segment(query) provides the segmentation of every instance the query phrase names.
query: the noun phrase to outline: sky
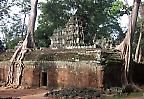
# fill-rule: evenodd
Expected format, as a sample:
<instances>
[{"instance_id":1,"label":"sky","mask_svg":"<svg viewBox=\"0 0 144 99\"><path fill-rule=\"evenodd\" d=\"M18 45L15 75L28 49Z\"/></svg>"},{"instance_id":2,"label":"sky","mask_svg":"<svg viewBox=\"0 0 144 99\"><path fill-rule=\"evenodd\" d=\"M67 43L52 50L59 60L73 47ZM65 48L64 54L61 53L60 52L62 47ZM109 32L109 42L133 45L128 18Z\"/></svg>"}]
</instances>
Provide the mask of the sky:
<instances>
[{"instance_id":1,"label":"sky","mask_svg":"<svg viewBox=\"0 0 144 99\"><path fill-rule=\"evenodd\" d=\"M16 13L19 13L20 9L15 6L14 6L12 7L11 8L11 13L10 14L11 16ZM4 33L3 35L0 31L0 39L1 41L4 37ZM38 0L38 2L46 2L46 0ZM29 18L27 16L26 20L26 24L28 24L28 20ZM38 9L37 14L40 15L40 10L39 11ZM23 21L24 15L21 16L22 21ZM36 25L38 22L38 20L36 20ZM38 19L38 18L37 17L37 19Z\"/></svg>"},{"instance_id":2,"label":"sky","mask_svg":"<svg viewBox=\"0 0 144 99\"><path fill-rule=\"evenodd\" d=\"M128 25L128 16L126 14L122 16L119 21L121 23L121 27L127 27ZM132 3L133 5L133 0L120 0L124 2L125 4L127 2L131 7ZM125 2L125 1L126 1L126 2Z\"/></svg>"},{"instance_id":3,"label":"sky","mask_svg":"<svg viewBox=\"0 0 144 99\"><path fill-rule=\"evenodd\" d=\"M120 19L119 22L121 23L121 27L127 27L128 25L128 16L127 15L123 15ZM120 0L123 1L125 4L125 1L127 1L129 5L132 5L133 1L133 0ZM0 32L0 39L4 38L3 37L3 36ZM46 0L38 0L41 2L46 2ZM38 11L38 16L40 13L40 11ZM28 23L28 18L27 21ZM143 1L144 1L144 0L141 0ZM37 22L36 23L37 25Z\"/></svg>"}]
</instances>

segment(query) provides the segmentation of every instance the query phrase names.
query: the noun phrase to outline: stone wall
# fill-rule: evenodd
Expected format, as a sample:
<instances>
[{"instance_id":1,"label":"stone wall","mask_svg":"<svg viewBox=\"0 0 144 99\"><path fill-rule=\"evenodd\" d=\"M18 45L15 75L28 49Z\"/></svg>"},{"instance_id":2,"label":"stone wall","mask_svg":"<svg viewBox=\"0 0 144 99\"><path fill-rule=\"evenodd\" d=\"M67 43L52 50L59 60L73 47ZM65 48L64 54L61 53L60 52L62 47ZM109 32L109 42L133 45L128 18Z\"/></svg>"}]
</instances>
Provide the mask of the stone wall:
<instances>
[{"instance_id":1,"label":"stone wall","mask_svg":"<svg viewBox=\"0 0 144 99\"><path fill-rule=\"evenodd\" d=\"M8 62L4 61L2 62L0 62L0 81L5 82L7 80L8 72L8 66L9 66Z\"/></svg>"},{"instance_id":2,"label":"stone wall","mask_svg":"<svg viewBox=\"0 0 144 99\"><path fill-rule=\"evenodd\" d=\"M97 74L98 76L97 71L98 64L96 62L92 61L85 61L75 62L61 61L57 61L55 62L47 62L49 63L45 62L40 64L39 63L40 67L44 68L41 70L44 71L48 73L48 85L50 85L50 86L54 84L58 86L68 87L69 86L87 87L93 87L97 88L98 87L97 82L98 84L97 77L98 79ZM48 63L49 65L49 66L47 65Z\"/></svg>"},{"instance_id":3,"label":"stone wall","mask_svg":"<svg viewBox=\"0 0 144 99\"><path fill-rule=\"evenodd\" d=\"M65 50L65 54L64 51L55 51L58 53L52 52L50 53L56 53L54 54L57 58L52 61L51 62L49 58L42 57L44 58L43 62L42 60L36 60L39 55L39 58L42 52L43 54L43 51L37 52L34 53L39 53L40 55L33 54L31 53L27 54L26 59L24 62L25 66L24 70L22 83L24 86L37 87L45 86L50 87L68 87L72 86L83 87L94 87L99 89L103 89L103 87L107 88L110 87L114 87L121 86L121 74L123 65L123 61L118 58L114 53L111 54L107 52L107 53L109 57L104 57L103 53L99 50L86 49L88 50ZM133 63L134 67L134 71L133 78L134 76L134 81L140 84L143 84L144 82L143 80L144 78L143 74L144 68L143 64L139 64ZM8 67L11 63L8 61L3 61L0 61L0 82L2 81L6 81L8 73ZM35 58L30 60L32 61L26 61L30 55L32 59L33 58ZM78 58L76 53L78 53L78 55L85 55ZM46 51L44 51L47 57L48 56L52 54L46 54ZM91 55L94 57L87 57L87 55ZM107 61L107 62L103 61L103 57ZM72 56L70 53L72 53L73 52ZM114 57L116 58L114 61ZM5 54L2 55L5 56ZM85 57L87 58L82 58Z\"/></svg>"},{"instance_id":4,"label":"stone wall","mask_svg":"<svg viewBox=\"0 0 144 99\"><path fill-rule=\"evenodd\" d=\"M26 61L24 62L25 66L23 76L22 84L25 86L31 86L35 87L46 86L55 88L56 87L68 87L72 86L83 87L92 87L99 88L99 89L103 88L103 80L98 77L99 76L103 76L103 70L99 69L99 72L98 69L101 66L95 61L79 61L75 62L65 61L38 61L40 62L32 61ZM7 69L9 65L7 61L5 62L0 62L0 80L2 81L6 81L8 72L8 69Z\"/></svg>"}]
</instances>

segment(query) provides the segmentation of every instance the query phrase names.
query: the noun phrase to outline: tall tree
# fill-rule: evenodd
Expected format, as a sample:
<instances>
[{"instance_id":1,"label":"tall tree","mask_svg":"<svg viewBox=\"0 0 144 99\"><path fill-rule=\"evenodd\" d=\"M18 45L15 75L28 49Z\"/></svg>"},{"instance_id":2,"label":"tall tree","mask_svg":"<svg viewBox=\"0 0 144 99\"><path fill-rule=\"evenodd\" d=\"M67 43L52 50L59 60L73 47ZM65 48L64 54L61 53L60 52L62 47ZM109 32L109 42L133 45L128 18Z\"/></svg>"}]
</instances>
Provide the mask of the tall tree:
<instances>
[{"instance_id":1,"label":"tall tree","mask_svg":"<svg viewBox=\"0 0 144 99\"><path fill-rule=\"evenodd\" d=\"M132 79L131 80L131 75L130 70L132 67L131 68L132 64L131 66L132 60L132 47L133 37L135 30L136 22L138 14L139 7L141 2L141 0L134 0L133 8L132 13L129 20L130 21L129 23L128 32L127 32L125 37L121 44L119 46L118 45L116 49L120 50L122 53L122 58L126 59L125 60L124 72L123 77L123 83L126 85L130 83Z\"/></svg>"},{"instance_id":2,"label":"tall tree","mask_svg":"<svg viewBox=\"0 0 144 99\"><path fill-rule=\"evenodd\" d=\"M15 52L10 61L11 62L11 66L10 64L8 74L7 85L9 86L11 86L16 85L14 86L19 87L22 83L22 77L24 66L23 60L26 52L28 51L28 48L34 48L35 46L33 35L34 35L34 30L35 24L37 13L37 8L38 0L31 0L31 11L29 21L28 31L25 39L22 45L20 46L19 47ZM14 68L16 71L16 76L14 76Z\"/></svg>"},{"instance_id":3,"label":"tall tree","mask_svg":"<svg viewBox=\"0 0 144 99\"><path fill-rule=\"evenodd\" d=\"M63 27L66 23L69 18L73 15L76 15L84 17L86 25L85 26L85 43L90 43L94 40L88 38L95 38L95 39L103 37L101 36L109 37L113 33L117 33L122 32L122 30L119 25L118 21L118 17L122 15L120 14L120 9L122 9L123 5L123 3L119 1L118 0L116 4L114 1L116 0L102 0L98 1L94 0L48 0L47 3L42 3L41 5L41 9L42 13L39 18L39 22L38 27L36 34L36 38L37 42L41 42L42 41L46 43L43 45L49 46L45 44L48 44L49 40L47 40L52 34L54 30L55 29L59 27ZM95 36L96 33L96 37L93 36Z\"/></svg>"},{"instance_id":4,"label":"tall tree","mask_svg":"<svg viewBox=\"0 0 144 99\"><path fill-rule=\"evenodd\" d=\"M14 48L17 44L20 39L21 39L22 25L22 21L20 15L16 14L12 15L11 16L11 17L6 20L6 19L1 20L4 21L2 26L0 26L1 27L1 31L4 35L4 41L6 45L6 48L9 49Z\"/></svg>"},{"instance_id":5,"label":"tall tree","mask_svg":"<svg viewBox=\"0 0 144 99\"><path fill-rule=\"evenodd\" d=\"M24 40L24 37L26 33L27 29L27 27L25 21L26 15L29 14L30 8L30 0L6 0L2 2L0 7L0 11L2 14L0 17L0 32L3 33L4 37L5 38L3 38L6 45L6 48L9 49L14 48L16 46L20 39ZM13 9L18 9L15 12L10 10L15 10ZM25 16L23 20L22 19L23 16Z\"/></svg>"},{"instance_id":6,"label":"tall tree","mask_svg":"<svg viewBox=\"0 0 144 99\"><path fill-rule=\"evenodd\" d=\"M141 5L140 9L141 7L140 12L141 16L140 20L141 20L140 24L141 22L141 27L139 33L140 31L139 36L139 37L136 49L135 55L135 59L134 60L139 63L141 62L142 53L141 42L144 31L144 19L143 21L144 15L144 5Z\"/></svg>"},{"instance_id":7,"label":"tall tree","mask_svg":"<svg viewBox=\"0 0 144 99\"><path fill-rule=\"evenodd\" d=\"M15 4L18 4L21 9L20 13L24 15L22 26L22 27L21 31L22 29L21 33L21 38L24 39L25 35L26 30L25 32L26 28L25 30L26 27L26 24L25 24L27 16L30 12L30 8L31 10L30 5L30 0L22 0L22 2L18 2Z\"/></svg>"}]
</instances>

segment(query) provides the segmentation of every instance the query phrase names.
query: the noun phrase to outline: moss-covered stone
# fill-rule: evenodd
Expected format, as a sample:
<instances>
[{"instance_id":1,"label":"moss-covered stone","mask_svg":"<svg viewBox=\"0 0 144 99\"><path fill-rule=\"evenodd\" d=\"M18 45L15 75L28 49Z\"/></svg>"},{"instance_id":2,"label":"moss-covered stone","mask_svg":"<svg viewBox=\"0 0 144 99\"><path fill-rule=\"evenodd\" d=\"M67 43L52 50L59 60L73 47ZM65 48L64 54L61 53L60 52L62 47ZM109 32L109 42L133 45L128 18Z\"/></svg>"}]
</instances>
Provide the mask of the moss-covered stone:
<instances>
[{"instance_id":1,"label":"moss-covered stone","mask_svg":"<svg viewBox=\"0 0 144 99\"><path fill-rule=\"evenodd\" d=\"M37 50L30 51L27 53L26 54L24 60L25 61L80 61L85 60L83 61L90 60L98 60L101 56L102 54L98 52L94 52L86 53L89 51L85 52L84 50L81 52L75 51L77 50L71 51L65 51L61 50L63 51L47 50L45 51L37 49ZM10 50L12 51L7 51L0 54L0 61L6 61L10 60L10 59L14 53L14 51Z\"/></svg>"}]
</instances>

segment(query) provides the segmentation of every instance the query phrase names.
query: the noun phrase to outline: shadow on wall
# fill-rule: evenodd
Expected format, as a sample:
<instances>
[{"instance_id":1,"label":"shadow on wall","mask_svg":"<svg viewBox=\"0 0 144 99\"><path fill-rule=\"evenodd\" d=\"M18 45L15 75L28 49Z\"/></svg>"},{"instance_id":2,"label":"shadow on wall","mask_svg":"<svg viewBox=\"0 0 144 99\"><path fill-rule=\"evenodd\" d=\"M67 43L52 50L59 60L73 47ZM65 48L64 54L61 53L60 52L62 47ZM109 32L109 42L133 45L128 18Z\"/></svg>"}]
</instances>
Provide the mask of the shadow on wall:
<instances>
[{"instance_id":1,"label":"shadow on wall","mask_svg":"<svg viewBox=\"0 0 144 99\"><path fill-rule=\"evenodd\" d=\"M116 87L121 87L122 86L121 83L121 76L122 66L123 66L122 62L111 62L109 63L108 63L104 70L105 71L104 74L104 84L105 88Z\"/></svg>"},{"instance_id":2,"label":"shadow on wall","mask_svg":"<svg viewBox=\"0 0 144 99\"><path fill-rule=\"evenodd\" d=\"M47 84L48 88L53 89L53 88L57 88L58 87L57 76L58 78L58 73L56 64L53 62L50 64L52 66L48 66L47 73Z\"/></svg>"},{"instance_id":3,"label":"shadow on wall","mask_svg":"<svg viewBox=\"0 0 144 99\"><path fill-rule=\"evenodd\" d=\"M42 87L53 89L56 88L58 84L57 83L57 75L58 77L57 72L57 68L55 63L53 62L49 63L40 63L40 64L39 66L35 66L37 67L35 68L27 71L28 74L28 71L32 72L30 76L29 74L29 77L24 78L27 79L27 82L29 78L31 81L28 81L31 82L32 87L39 87L37 86Z\"/></svg>"},{"instance_id":4,"label":"shadow on wall","mask_svg":"<svg viewBox=\"0 0 144 99\"><path fill-rule=\"evenodd\" d=\"M135 63L133 64L134 66L133 70L134 70L133 74L133 78L134 82L140 85L144 85L144 75L143 77L144 73L144 64L139 63Z\"/></svg>"},{"instance_id":5,"label":"shadow on wall","mask_svg":"<svg viewBox=\"0 0 144 99\"><path fill-rule=\"evenodd\" d=\"M58 87L57 78L58 77L57 68L56 64L54 62L50 62L52 63L42 64L41 65L39 68L39 83L40 87L46 87L52 89L57 88Z\"/></svg>"},{"instance_id":6,"label":"shadow on wall","mask_svg":"<svg viewBox=\"0 0 144 99\"><path fill-rule=\"evenodd\" d=\"M33 74L32 79L32 87L35 87L40 86L40 79L39 81L40 77L40 72L39 68L34 68L32 72L32 76Z\"/></svg>"},{"instance_id":7,"label":"shadow on wall","mask_svg":"<svg viewBox=\"0 0 144 99\"><path fill-rule=\"evenodd\" d=\"M121 73L122 75L122 69L123 65L122 62L115 63L117 62L111 62L113 63L109 63L105 68L104 77L104 82L105 88L116 87L121 87L122 85L121 81L122 82L121 76L122 78ZM143 77L144 73L144 64L133 63L133 73L132 78L133 76L133 81L137 84L141 86L142 85L144 85L144 75Z\"/></svg>"}]
</instances>

